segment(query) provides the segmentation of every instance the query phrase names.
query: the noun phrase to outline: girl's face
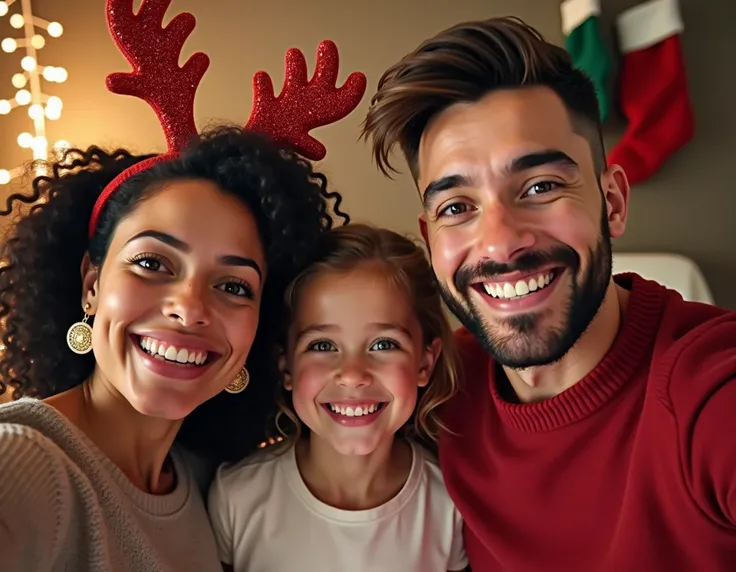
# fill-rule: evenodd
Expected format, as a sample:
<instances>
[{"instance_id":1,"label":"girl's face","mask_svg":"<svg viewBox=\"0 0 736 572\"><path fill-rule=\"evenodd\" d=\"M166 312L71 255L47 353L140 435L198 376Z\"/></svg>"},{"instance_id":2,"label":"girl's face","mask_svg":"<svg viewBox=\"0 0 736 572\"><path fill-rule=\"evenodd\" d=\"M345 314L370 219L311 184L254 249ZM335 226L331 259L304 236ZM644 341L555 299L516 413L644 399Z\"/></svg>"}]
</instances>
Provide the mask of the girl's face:
<instances>
[{"instance_id":1,"label":"girl's face","mask_svg":"<svg viewBox=\"0 0 736 572\"><path fill-rule=\"evenodd\" d=\"M143 202L119 224L101 270L85 264L83 268L84 302L91 304L89 314L93 315L93 347L97 365L94 376L143 414L168 419L182 419L196 407L223 390L243 367L256 332L262 288L266 270L263 250L253 213L235 197L224 194L214 183L197 180L175 181Z\"/></svg>"},{"instance_id":2,"label":"girl's face","mask_svg":"<svg viewBox=\"0 0 736 572\"><path fill-rule=\"evenodd\" d=\"M387 442L411 418L416 405L418 388L427 384L440 349L439 339L425 348L421 327L414 314L411 300L402 287L392 284L381 264L365 264L348 273L329 272L312 277L303 287L290 331L285 388L292 391L293 404L298 416L311 430L311 440L322 439L342 455L368 455Z\"/></svg>"}]
</instances>

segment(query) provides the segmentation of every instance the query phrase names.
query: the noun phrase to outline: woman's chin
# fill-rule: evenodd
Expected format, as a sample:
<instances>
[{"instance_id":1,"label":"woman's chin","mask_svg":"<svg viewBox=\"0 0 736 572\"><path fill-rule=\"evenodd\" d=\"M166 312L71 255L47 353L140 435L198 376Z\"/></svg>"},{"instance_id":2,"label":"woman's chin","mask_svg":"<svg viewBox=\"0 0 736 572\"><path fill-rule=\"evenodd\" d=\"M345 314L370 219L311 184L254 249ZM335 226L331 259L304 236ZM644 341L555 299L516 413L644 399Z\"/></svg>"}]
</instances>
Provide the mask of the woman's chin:
<instances>
[{"instance_id":1,"label":"woman's chin","mask_svg":"<svg viewBox=\"0 0 736 572\"><path fill-rule=\"evenodd\" d=\"M173 392L145 391L139 392L129 398L130 405L143 416L172 421L181 421L200 405L201 401L192 396L171 394Z\"/></svg>"}]
</instances>

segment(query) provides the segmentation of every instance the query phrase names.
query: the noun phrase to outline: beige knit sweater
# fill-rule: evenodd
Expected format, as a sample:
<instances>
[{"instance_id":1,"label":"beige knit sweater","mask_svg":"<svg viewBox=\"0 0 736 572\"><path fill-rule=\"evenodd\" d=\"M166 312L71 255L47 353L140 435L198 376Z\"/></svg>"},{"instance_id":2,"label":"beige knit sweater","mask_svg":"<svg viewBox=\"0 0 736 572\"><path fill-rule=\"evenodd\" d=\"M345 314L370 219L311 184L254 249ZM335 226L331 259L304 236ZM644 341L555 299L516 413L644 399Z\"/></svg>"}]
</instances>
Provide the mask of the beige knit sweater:
<instances>
[{"instance_id":1,"label":"beige knit sweater","mask_svg":"<svg viewBox=\"0 0 736 572\"><path fill-rule=\"evenodd\" d=\"M137 489L111 461L80 431L54 409L38 400L23 399L0 406L0 572L110 572L205 572L221 570L214 540L205 508L190 469L179 452L172 451L177 480L175 491L165 495L151 495Z\"/></svg>"}]
</instances>

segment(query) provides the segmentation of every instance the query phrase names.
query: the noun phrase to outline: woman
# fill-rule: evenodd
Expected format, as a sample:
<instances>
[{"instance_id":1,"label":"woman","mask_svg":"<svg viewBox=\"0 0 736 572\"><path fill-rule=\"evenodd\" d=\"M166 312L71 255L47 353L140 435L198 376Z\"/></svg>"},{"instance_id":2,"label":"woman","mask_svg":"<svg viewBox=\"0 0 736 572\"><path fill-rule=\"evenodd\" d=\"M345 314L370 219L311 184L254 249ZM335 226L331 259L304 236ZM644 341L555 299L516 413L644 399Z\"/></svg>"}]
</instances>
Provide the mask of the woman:
<instances>
[{"instance_id":1,"label":"woman","mask_svg":"<svg viewBox=\"0 0 736 572\"><path fill-rule=\"evenodd\" d=\"M181 154L128 178L92 216L101 191L123 171L145 159L120 150L109 154L97 148L68 151L63 161L50 166L50 175L36 178L31 194L10 196L4 216L22 203L36 203L1 248L5 264L0 270L0 311L6 323L0 367L0 393L12 386L16 401L0 406L0 548L4 570L158 570L195 571L220 570L212 533L185 448L216 463L245 455L262 440L272 397L272 345L278 332L284 285L300 270L318 236L331 227L330 206L339 215L339 195L325 193L325 179L295 154L278 149L264 137L235 128L221 128L207 133Z\"/></svg>"}]
</instances>

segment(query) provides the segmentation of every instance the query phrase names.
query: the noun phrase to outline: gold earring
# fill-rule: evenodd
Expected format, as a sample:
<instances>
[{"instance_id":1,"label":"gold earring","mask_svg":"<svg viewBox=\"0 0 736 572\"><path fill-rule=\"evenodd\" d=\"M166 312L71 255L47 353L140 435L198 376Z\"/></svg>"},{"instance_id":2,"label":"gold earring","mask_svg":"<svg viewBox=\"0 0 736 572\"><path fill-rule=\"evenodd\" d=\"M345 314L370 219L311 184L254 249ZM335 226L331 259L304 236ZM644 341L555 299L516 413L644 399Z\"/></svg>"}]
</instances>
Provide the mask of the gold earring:
<instances>
[{"instance_id":1,"label":"gold earring","mask_svg":"<svg viewBox=\"0 0 736 572\"><path fill-rule=\"evenodd\" d=\"M74 323L68 330L66 338L68 346L73 352L81 355L89 353L92 349L92 329L88 323L89 317L87 312L91 306L88 302L84 307L84 316L82 321Z\"/></svg>"},{"instance_id":2,"label":"gold earring","mask_svg":"<svg viewBox=\"0 0 736 572\"><path fill-rule=\"evenodd\" d=\"M233 394L237 394L242 392L246 389L248 385L250 380L250 376L248 371L244 366L236 377L225 389L228 393Z\"/></svg>"}]
</instances>

